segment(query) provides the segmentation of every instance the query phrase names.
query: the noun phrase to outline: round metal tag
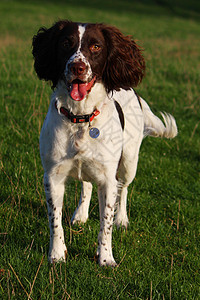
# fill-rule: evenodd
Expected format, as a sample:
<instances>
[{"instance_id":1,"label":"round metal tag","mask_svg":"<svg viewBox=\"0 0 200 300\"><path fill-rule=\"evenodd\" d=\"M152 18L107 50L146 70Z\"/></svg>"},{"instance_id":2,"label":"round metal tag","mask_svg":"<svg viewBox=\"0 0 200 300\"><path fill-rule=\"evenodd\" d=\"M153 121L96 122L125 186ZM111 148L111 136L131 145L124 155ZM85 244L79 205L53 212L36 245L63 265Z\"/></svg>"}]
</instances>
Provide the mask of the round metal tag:
<instances>
[{"instance_id":1,"label":"round metal tag","mask_svg":"<svg viewBox=\"0 0 200 300\"><path fill-rule=\"evenodd\" d=\"M89 133L90 137L95 139L99 137L98 136L100 135L100 132L98 128L92 127L89 131Z\"/></svg>"}]
</instances>

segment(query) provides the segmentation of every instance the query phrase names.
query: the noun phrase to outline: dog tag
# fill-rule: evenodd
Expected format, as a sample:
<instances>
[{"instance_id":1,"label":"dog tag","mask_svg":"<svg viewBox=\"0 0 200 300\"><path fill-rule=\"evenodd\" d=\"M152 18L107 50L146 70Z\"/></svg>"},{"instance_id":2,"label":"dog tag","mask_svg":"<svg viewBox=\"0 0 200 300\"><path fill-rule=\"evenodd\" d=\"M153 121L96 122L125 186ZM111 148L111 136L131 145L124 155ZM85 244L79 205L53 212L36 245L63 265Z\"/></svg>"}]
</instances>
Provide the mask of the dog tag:
<instances>
[{"instance_id":1,"label":"dog tag","mask_svg":"<svg viewBox=\"0 0 200 300\"><path fill-rule=\"evenodd\" d=\"M95 139L99 137L98 136L100 135L100 132L98 128L92 127L89 131L89 133L90 137Z\"/></svg>"}]
</instances>

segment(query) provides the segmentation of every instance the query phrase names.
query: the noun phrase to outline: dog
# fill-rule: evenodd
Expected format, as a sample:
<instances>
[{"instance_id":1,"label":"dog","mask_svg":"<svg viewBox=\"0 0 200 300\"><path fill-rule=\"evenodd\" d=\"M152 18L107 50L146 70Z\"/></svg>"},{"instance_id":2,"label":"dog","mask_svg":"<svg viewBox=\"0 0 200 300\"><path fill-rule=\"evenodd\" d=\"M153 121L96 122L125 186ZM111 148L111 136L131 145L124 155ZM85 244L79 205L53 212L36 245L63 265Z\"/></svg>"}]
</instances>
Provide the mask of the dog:
<instances>
[{"instance_id":1,"label":"dog","mask_svg":"<svg viewBox=\"0 0 200 300\"><path fill-rule=\"evenodd\" d=\"M69 176L82 181L82 190L79 204L71 220L72 224L79 222L85 223L88 218L88 212L92 189L92 183L96 183L98 187L98 194L100 218L100 231L98 237L98 243L97 254L100 266L116 266L112 251L112 228L114 221L117 226L128 226L128 219L126 210L127 196L127 188L136 175L139 151L142 140L146 136L173 138L177 135L177 128L175 120L170 114L162 114L164 123L152 113L147 103L133 90L142 80L145 73L145 62L141 49L130 36L124 36L117 28L103 24L77 23L66 20L60 20L50 28L41 28L33 38L33 44L34 68L39 78L51 82L54 91L51 98L49 109L40 134L40 153L44 171L44 185L46 196L49 220L50 238L49 262L65 261L66 251L62 221L62 210L65 181Z\"/></svg>"}]
</instances>

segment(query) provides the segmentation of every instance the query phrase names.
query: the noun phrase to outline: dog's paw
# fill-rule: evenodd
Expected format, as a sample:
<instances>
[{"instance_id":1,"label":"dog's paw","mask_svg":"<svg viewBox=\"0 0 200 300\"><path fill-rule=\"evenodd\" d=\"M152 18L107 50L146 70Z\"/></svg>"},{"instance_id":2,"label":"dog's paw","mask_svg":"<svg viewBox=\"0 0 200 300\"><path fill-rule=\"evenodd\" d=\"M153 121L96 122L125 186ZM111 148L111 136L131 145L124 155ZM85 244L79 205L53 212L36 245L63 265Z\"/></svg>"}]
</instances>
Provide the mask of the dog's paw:
<instances>
[{"instance_id":1,"label":"dog's paw","mask_svg":"<svg viewBox=\"0 0 200 300\"><path fill-rule=\"evenodd\" d=\"M117 265L117 263L115 261L113 257L99 257L98 260L100 266L105 266L116 267Z\"/></svg>"},{"instance_id":2,"label":"dog's paw","mask_svg":"<svg viewBox=\"0 0 200 300\"><path fill-rule=\"evenodd\" d=\"M123 215L119 213L118 212L115 218L114 223L117 227L118 228L122 226L123 227L127 228L129 222L128 219L127 215Z\"/></svg>"},{"instance_id":3,"label":"dog's paw","mask_svg":"<svg viewBox=\"0 0 200 300\"><path fill-rule=\"evenodd\" d=\"M97 250L96 257L100 266L105 266L116 267L117 265L117 264L114 259L112 254L112 250L110 251L109 251L105 249L103 250L102 248L100 251L99 247Z\"/></svg>"},{"instance_id":4,"label":"dog's paw","mask_svg":"<svg viewBox=\"0 0 200 300\"><path fill-rule=\"evenodd\" d=\"M88 218L88 212L86 212L82 209L81 208L80 206L79 208L77 208L73 215L71 220L71 224L73 225L77 223L86 223L86 222Z\"/></svg>"},{"instance_id":5,"label":"dog's paw","mask_svg":"<svg viewBox=\"0 0 200 300\"><path fill-rule=\"evenodd\" d=\"M63 247L58 247L54 248L49 251L48 259L50 263L59 262L65 262L66 259L67 249L65 245L61 246Z\"/></svg>"}]
</instances>

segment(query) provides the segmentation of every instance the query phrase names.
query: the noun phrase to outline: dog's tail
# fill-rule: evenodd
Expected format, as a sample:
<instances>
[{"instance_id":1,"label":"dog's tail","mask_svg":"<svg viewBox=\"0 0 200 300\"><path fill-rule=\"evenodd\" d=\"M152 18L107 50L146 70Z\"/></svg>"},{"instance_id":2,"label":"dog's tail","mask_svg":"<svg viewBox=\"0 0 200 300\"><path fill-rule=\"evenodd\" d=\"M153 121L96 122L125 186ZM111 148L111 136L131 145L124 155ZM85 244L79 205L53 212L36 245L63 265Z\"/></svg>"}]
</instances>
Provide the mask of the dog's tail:
<instances>
[{"instance_id":1,"label":"dog's tail","mask_svg":"<svg viewBox=\"0 0 200 300\"><path fill-rule=\"evenodd\" d=\"M142 99L141 98L141 102L144 116L144 137L146 136L161 137L170 138L174 138L178 133L176 122L173 116L167 113L161 113L164 123L156 116L153 114L146 102Z\"/></svg>"}]
</instances>

